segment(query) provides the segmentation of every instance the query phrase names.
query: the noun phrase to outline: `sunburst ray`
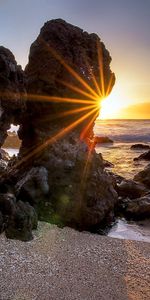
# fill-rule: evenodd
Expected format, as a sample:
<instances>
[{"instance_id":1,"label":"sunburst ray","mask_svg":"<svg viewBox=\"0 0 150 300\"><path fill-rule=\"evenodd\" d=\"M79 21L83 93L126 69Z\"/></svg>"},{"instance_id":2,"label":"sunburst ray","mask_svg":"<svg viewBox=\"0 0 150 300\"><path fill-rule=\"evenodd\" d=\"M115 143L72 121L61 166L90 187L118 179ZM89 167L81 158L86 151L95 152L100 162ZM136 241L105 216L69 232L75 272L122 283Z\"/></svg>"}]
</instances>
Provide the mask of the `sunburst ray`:
<instances>
[{"instance_id":1,"label":"sunburst ray","mask_svg":"<svg viewBox=\"0 0 150 300\"><path fill-rule=\"evenodd\" d=\"M42 101L49 102L56 102L61 103L61 102L73 104L92 104L93 106L93 101L91 100L71 98L62 97L52 96L43 95L33 94L28 94L27 99L28 97L28 100L40 101L41 103Z\"/></svg>"},{"instance_id":2,"label":"sunburst ray","mask_svg":"<svg viewBox=\"0 0 150 300\"><path fill-rule=\"evenodd\" d=\"M87 133L90 129L90 126L91 128L96 118L98 113L98 108L97 110L93 117L87 125L85 126L80 135L80 139L83 140L87 134Z\"/></svg>"},{"instance_id":3,"label":"sunburst ray","mask_svg":"<svg viewBox=\"0 0 150 300\"><path fill-rule=\"evenodd\" d=\"M108 83L108 84L105 97L107 97L110 93L112 85L113 78L113 74L111 74L110 79Z\"/></svg>"},{"instance_id":4,"label":"sunburst ray","mask_svg":"<svg viewBox=\"0 0 150 300\"><path fill-rule=\"evenodd\" d=\"M78 92L78 93L87 97L91 99L95 100L98 98L86 92L78 87L66 82L62 80L56 80L58 81L65 86L70 88L72 90Z\"/></svg>"},{"instance_id":5,"label":"sunburst ray","mask_svg":"<svg viewBox=\"0 0 150 300\"><path fill-rule=\"evenodd\" d=\"M98 58L98 62L100 74L100 88L102 97L106 96L105 95L105 86L104 77L104 73L103 58L103 52L102 47L97 41L97 46Z\"/></svg>"},{"instance_id":6,"label":"sunburst ray","mask_svg":"<svg viewBox=\"0 0 150 300\"><path fill-rule=\"evenodd\" d=\"M103 96L102 95L100 88L95 76L91 66L90 65L87 60L86 58L85 63L86 65L89 73L93 82L94 85L97 91L99 97Z\"/></svg>"},{"instance_id":7,"label":"sunburst ray","mask_svg":"<svg viewBox=\"0 0 150 300\"><path fill-rule=\"evenodd\" d=\"M52 144L65 135L80 124L82 122L91 115L98 109L96 108L95 108L89 112L86 114L85 114L75 121L58 132L58 133L51 137L42 144L35 149L31 152L25 156L18 162L17 161L16 165L12 167L15 168L16 168L27 161L40 152L46 147Z\"/></svg>"},{"instance_id":8,"label":"sunburst ray","mask_svg":"<svg viewBox=\"0 0 150 300\"><path fill-rule=\"evenodd\" d=\"M81 112L83 111L90 110L97 107L97 106L95 103L94 105L90 105L88 106L82 107L75 109L65 111L57 114L58 113L51 115L53 116L48 116L46 119L45 116L41 122L47 122L48 120L50 121L61 118L66 116L70 116Z\"/></svg>"},{"instance_id":9,"label":"sunburst ray","mask_svg":"<svg viewBox=\"0 0 150 300\"><path fill-rule=\"evenodd\" d=\"M91 87L72 67L68 65L65 61L60 55L61 54L58 54L54 48L53 48L47 43L42 39L40 39L41 41L45 46L51 53L64 67L77 81L81 83L83 87L85 87L88 91L92 92L90 93L96 97L100 96L91 88Z\"/></svg>"}]
</instances>

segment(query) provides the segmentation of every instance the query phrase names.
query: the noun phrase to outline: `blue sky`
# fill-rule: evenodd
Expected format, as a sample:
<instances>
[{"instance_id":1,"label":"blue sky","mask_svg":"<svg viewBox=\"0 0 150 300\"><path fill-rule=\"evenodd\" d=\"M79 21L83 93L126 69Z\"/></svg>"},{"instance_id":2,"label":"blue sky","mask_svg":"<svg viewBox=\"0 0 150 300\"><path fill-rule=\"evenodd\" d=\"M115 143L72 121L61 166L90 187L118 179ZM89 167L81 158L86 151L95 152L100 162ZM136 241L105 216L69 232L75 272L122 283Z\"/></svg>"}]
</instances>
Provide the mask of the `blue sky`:
<instances>
[{"instance_id":1,"label":"blue sky","mask_svg":"<svg viewBox=\"0 0 150 300\"><path fill-rule=\"evenodd\" d=\"M24 67L27 63L29 50L31 44L36 38L45 21L55 18L61 18L84 29L89 32L96 32L101 38L110 52L112 57L112 70L115 72L117 80L116 85L117 93L124 99L121 101L141 102L150 101L150 32L150 0L77 0L75 1L69 0L0 0L0 44L10 49L14 54L18 63Z\"/></svg>"}]
</instances>

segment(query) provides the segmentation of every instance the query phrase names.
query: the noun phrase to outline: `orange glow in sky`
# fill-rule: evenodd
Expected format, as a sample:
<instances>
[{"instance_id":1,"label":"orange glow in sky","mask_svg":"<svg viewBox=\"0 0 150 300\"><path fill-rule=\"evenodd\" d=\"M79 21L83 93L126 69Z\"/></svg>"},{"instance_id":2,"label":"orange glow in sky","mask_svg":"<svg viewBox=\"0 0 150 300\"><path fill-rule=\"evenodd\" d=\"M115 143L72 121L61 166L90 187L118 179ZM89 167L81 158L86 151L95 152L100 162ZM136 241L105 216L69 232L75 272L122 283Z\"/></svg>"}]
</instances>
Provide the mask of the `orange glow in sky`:
<instances>
[{"instance_id":1,"label":"orange glow in sky","mask_svg":"<svg viewBox=\"0 0 150 300\"><path fill-rule=\"evenodd\" d=\"M149 119L150 117L150 102L146 101L141 95L141 101L136 101L138 100L137 96L138 94L138 90L136 94L136 88L133 92L128 84L129 83L125 82L124 83L119 81L114 86L112 91L108 97L104 98L100 104L101 108L100 110L99 119Z\"/></svg>"}]
</instances>

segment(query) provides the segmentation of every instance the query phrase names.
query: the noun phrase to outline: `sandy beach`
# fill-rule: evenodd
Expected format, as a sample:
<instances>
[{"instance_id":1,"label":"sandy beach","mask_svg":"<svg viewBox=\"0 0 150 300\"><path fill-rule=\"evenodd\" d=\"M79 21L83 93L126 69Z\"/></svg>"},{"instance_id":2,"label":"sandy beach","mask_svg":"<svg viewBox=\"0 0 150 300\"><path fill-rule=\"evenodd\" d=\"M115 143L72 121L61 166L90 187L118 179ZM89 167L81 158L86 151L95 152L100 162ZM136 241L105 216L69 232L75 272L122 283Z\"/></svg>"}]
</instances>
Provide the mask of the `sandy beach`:
<instances>
[{"instance_id":1,"label":"sandy beach","mask_svg":"<svg viewBox=\"0 0 150 300\"><path fill-rule=\"evenodd\" d=\"M0 300L70 300L74 300L78 299L83 300L124 300L131 299L139 300L150 299L150 244L145 242L141 242L117 239L104 236L95 235L85 232L81 233L69 228L60 229L56 226L45 223L39 223L39 228L34 234L34 239L30 242L24 242L6 239L4 235L0 235Z\"/></svg>"}]
</instances>

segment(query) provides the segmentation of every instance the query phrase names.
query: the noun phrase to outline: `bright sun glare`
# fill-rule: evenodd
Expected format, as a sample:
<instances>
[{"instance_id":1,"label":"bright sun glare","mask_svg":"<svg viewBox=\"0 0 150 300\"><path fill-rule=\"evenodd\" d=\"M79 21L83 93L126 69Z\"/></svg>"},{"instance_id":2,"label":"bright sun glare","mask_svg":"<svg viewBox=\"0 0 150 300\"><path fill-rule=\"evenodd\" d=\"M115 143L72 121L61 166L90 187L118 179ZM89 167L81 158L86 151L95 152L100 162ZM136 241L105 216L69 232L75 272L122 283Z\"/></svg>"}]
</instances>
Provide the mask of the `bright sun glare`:
<instances>
[{"instance_id":1,"label":"bright sun glare","mask_svg":"<svg viewBox=\"0 0 150 300\"><path fill-rule=\"evenodd\" d=\"M114 89L108 97L104 98L101 102L100 107L101 105L99 119L115 119L119 118L120 113L121 109L125 106L124 104L126 101L122 97L118 91Z\"/></svg>"}]
</instances>

